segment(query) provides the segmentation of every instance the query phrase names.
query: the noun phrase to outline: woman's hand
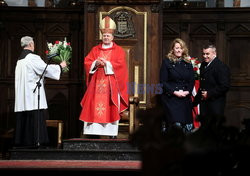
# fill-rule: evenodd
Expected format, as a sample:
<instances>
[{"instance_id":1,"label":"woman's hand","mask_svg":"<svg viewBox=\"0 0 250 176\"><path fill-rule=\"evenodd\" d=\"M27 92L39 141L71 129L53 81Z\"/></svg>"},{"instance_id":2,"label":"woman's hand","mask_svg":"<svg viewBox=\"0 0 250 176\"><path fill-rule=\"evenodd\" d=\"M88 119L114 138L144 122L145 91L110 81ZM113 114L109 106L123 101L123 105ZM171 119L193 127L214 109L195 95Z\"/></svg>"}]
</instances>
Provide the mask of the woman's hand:
<instances>
[{"instance_id":1,"label":"woman's hand","mask_svg":"<svg viewBox=\"0 0 250 176\"><path fill-rule=\"evenodd\" d=\"M178 97L186 97L189 93L189 91L186 91L180 90L178 91L174 91L174 93L173 94Z\"/></svg>"},{"instance_id":2,"label":"woman's hand","mask_svg":"<svg viewBox=\"0 0 250 176\"><path fill-rule=\"evenodd\" d=\"M183 91L183 95L186 97L188 94L189 96L189 91Z\"/></svg>"}]
</instances>

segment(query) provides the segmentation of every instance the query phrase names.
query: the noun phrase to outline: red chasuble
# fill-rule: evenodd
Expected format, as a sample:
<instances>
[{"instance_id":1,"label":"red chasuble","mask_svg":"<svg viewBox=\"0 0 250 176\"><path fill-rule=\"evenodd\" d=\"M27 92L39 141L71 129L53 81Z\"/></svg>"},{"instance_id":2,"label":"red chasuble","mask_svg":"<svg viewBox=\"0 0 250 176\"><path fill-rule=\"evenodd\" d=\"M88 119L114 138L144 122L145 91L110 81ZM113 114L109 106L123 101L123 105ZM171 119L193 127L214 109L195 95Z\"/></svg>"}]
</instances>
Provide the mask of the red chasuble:
<instances>
[{"instance_id":1,"label":"red chasuble","mask_svg":"<svg viewBox=\"0 0 250 176\"><path fill-rule=\"evenodd\" d=\"M85 57L84 64L85 71L86 75L86 81L87 89L83 98L81 102L82 110L80 116L80 120L85 122L104 123L110 123L116 121L120 119L120 113L128 108L128 93L127 89L128 81L128 71L126 61L125 53L123 49L119 46L114 43L112 47L106 49L102 48L102 44L93 47L89 54ZM99 67L93 74L89 74L92 63L100 57L104 58L111 63L114 74L105 74L104 67Z\"/></svg>"},{"instance_id":2,"label":"red chasuble","mask_svg":"<svg viewBox=\"0 0 250 176\"><path fill-rule=\"evenodd\" d=\"M197 117L200 113L199 105L195 107L193 107L192 116L193 114L193 122L194 128L199 128L200 126L200 122L196 119ZM192 98L192 101L194 101L194 98L197 93L200 86L200 82L199 80L195 80L195 83L191 98Z\"/></svg>"}]
</instances>

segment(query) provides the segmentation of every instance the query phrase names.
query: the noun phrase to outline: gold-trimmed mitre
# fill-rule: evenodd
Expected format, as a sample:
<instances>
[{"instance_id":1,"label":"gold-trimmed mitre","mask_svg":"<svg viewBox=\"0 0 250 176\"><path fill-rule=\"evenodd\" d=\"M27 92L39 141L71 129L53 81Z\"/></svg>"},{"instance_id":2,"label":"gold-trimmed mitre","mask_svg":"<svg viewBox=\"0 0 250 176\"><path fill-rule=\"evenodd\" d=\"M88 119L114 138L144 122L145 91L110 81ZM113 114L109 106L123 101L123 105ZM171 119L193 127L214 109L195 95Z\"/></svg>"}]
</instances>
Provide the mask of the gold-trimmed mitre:
<instances>
[{"instance_id":1,"label":"gold-trimmed mitre","mask_svg":"<svg viewBox=\"0 0 250 176\"><path fill-rule=\"evenodd\" d=\"M114 33L115 29L116 29L116 25L114 21L108 16L107 16L101 20L100 25L100 31L103 33Z\"/></svg>"}]
</instances>

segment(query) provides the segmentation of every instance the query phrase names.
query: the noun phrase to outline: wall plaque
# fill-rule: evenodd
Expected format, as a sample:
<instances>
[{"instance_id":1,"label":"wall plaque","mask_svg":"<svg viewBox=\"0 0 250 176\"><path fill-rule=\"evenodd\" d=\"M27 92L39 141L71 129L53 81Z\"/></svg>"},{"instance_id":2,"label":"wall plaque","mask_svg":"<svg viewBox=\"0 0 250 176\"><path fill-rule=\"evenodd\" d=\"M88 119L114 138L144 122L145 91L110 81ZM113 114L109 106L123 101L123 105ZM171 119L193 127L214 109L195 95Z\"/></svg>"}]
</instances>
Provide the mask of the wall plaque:
<instances>
[{"instance_id":1,"label":"wall plaque","mask_svg":"<svg viewBox=\"0 0 250 176\"><path fill-rule=\"evenodd\" d=\"M114 12L111 16L111 18L113 18L116 23L117 27L116 28L116 32L115 30L114 36L118 38L124 38L133 37L135 36L135 32L134 25L132 19L132 14L130 12L125 10L121 10L121 11Z\"/></svg>"}]
</instances>

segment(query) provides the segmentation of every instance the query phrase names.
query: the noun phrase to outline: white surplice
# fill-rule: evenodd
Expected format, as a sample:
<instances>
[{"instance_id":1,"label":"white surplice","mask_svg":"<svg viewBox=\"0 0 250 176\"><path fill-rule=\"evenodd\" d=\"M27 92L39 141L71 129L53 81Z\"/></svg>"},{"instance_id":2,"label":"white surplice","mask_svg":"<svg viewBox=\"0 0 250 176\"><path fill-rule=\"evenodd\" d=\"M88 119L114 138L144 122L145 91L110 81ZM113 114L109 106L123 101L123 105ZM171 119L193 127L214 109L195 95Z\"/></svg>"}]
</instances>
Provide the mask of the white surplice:
<instances>
[{"instance_id":1,"label":"white surplice","mask_svg":"<svg viewBox=\"0 0 250 176\"><path fill-rule=\"evenodd\" d=\"M24 58L17 61L15 72L15 107L14 111L17 112L25 111L29 111L38 109L38 89L36 89L35 93L33 93L38 81L44 70L47 64L42 60L40 56L32 53L30 53ZM48 108L46 98L44 87L44 77L46 77L53 79L58 80L60 79L61 69L59 65L53 64L49 64L45 72L44 76L40 81L41 85L40 90L40 105L39 109L46 109Z\"/></svg>"}]
</instances>

